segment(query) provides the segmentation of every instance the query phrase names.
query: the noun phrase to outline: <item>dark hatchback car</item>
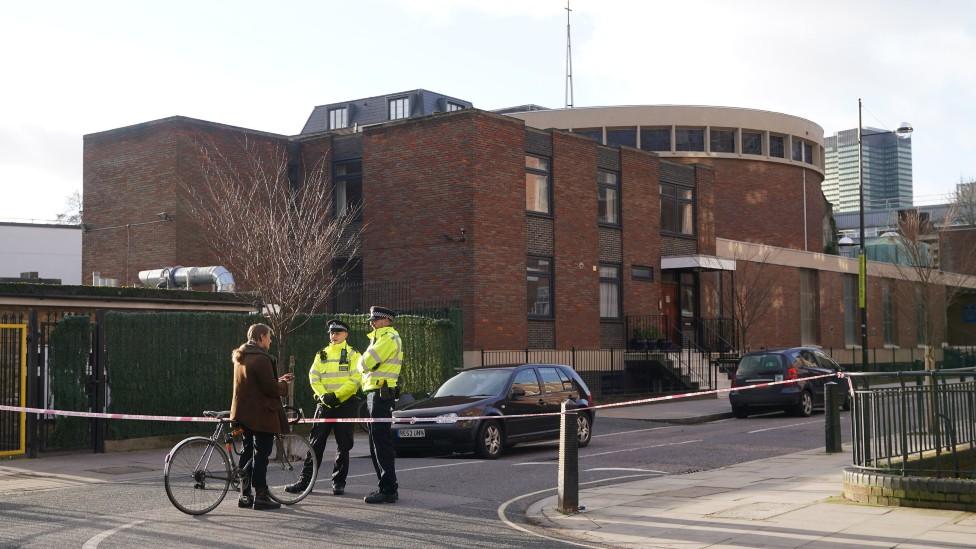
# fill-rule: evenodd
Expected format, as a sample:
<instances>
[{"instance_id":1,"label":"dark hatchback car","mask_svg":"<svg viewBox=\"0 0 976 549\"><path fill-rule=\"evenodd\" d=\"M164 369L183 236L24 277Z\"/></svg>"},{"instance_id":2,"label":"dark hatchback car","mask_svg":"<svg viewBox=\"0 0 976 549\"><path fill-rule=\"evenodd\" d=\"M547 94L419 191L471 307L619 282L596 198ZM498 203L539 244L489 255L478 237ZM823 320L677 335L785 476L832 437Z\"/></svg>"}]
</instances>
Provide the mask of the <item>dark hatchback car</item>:
<instances>
[{"instance_id":1,"label":"dark hatchback car","mask_svg":"<svg viewBox=\"0 0 976 549\"><path fill-rule=\"evenodd\" d=\"M831 378L807 379L813 377L835 373L843 369L816 347L795 347L786 349L761 351L749 353L742 357L734 374L733 388L769 382L795 380L795 382L767 387L731 391L729 396L733 414L739 418L745 418L751 413L773 409L782 409L800 416L810 416L816 407L823 407L825 383L837 380ZM844 401L844 409L849 409L849 398Z\"/></svg>"},{"instance_id":2,"label":"dark hatchback car","mask_svg":"<svg viewBox=\"0 0 976 549\"><path fill-rule=\"evenodd\" d=\"M475 452L478 456L489 459L497 458L505 448L521 442L559 438L559 415L502 419L506 416L559 412L563 401L569 399L574 409L593 405L592 393L576 372L566 365L521 364L483 367L462 371L444 383L428 398L411 403L394 412L394 417L439 418L443 423L422 422L392 425L395 447L400 455L413 451L440 452ZM583 410L577 417L579 447L585 446L591 441L594 410ZM475 416L493 416L499 419L464 420Z\"/></svg>"}]
</instances>

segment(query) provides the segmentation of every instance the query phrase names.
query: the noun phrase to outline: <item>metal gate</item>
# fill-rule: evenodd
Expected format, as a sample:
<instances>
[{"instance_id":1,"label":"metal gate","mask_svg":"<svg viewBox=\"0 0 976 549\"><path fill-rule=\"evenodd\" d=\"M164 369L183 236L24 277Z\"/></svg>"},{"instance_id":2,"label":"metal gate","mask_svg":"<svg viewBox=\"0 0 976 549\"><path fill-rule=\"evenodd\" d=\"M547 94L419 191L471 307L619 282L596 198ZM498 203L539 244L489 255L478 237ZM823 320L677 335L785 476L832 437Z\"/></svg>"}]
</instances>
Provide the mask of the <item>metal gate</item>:
<instances>
[{"instance_id":1,"label":"metal gate","mask_svg":"<svg viewBox=\"0 0 976 549\"><path fill-rule=\"evenodd\" d=\"M0 324L0 403L10 406L26 406L27 392L27 324ZM0 457L24 454L26 450L26 413L0 411Z\"/></svg>"}]
</instances>

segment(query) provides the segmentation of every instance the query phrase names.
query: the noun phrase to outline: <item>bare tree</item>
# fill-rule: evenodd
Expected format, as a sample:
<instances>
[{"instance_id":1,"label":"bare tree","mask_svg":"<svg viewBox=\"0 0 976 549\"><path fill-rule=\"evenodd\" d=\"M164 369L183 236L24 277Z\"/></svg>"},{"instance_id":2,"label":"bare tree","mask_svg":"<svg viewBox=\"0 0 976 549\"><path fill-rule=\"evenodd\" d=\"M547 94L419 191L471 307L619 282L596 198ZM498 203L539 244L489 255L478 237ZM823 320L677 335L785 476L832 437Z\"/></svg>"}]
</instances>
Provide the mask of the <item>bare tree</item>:
<instances>
[{"instance_id":1,"label":"bare tree","mask_svg":"<svg viewBox=\"0 0 976 549\"><path fill-rule=\"evenodd\" d=\"M768 314L776 293L776 285L772 283L772 274L769 268L769 263L774 253L772 248L763 247L757 252L743 252L737 248L732 253L737 265L734 284L731 294L735 325L739 334L740 344L743 348L748 348L750 330L760 318Z\"/></svg>"},{"instance_id":2,"label":"bare tree","mask_svg":"<svg viewBox=\"0 0 976 549\"><path fill-rule=\"evenodd\" d=\"M82 221L82 199L80 191L75 190L65 198L64 211L56 216L56 220L61 223L68 224L80 224Z\"/></svg>"},{"instance_id":3,"label":"bare tree","mask_svg":"<svg viewBox=\"0 0 976 549\"><path fill-rule=\"evenodd\" d=\"M952 202L956 210L955 214L955 219L968 226L976 226L976 179L971 179L967 181L961 178L960 182L952 196Z\"/></svg>"},{"instance_id":4,"label":"bare tree","mask_svg":"<svg viewBox=\"0 0 976 549\"><path fill-rule=\"evenodd\" d=\"M276 334L279 364L282 359L288 336L307 322L308 314L323 310L343 272L332 271L337 258L351 258L357 255L363 227L355 220L359 207L347 208L341 216L334 214L328 166L324 157L313 166L302 169L297 182L289 178L288 154L283 146L242 138L239 148L223 150L212 144L201 145L202 169L202 185L183 180L182 185L191 214L200 225L218 259L231 270L243 286L258 293L264 304L267 321Z\"/></svg>"}]
</instances>

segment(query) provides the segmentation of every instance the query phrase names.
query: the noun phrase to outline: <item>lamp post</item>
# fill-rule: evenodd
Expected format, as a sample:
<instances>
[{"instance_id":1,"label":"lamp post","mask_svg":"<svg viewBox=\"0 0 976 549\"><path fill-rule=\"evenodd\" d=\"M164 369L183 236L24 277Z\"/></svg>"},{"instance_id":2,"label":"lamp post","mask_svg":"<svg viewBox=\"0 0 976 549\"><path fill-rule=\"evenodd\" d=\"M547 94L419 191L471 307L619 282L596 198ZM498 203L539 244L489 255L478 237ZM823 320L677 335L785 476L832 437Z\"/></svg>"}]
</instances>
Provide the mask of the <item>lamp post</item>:
<instances>
[{"instance_id":1,"label":"lamp post","mask_svg":"<svg viewBox=\"0 0 976 549\"><path fill-rule=\"evenodd\" d=\"M865 134L863 130L862 117L862 99L858 98L858 128L857 141L858 145L859 193L859 269L858 302L860 312L861 332L862 368L867 368L868 352L868 341L866 295L866 285L867 281L866 264L865 230L864 215L863 143L862 138L866 136L882 135L893 133L900 135L906 135L912 133L913 129L909 123L903 121L900 127L893 131L873 132Z\"/></svg>"}]
</instances>

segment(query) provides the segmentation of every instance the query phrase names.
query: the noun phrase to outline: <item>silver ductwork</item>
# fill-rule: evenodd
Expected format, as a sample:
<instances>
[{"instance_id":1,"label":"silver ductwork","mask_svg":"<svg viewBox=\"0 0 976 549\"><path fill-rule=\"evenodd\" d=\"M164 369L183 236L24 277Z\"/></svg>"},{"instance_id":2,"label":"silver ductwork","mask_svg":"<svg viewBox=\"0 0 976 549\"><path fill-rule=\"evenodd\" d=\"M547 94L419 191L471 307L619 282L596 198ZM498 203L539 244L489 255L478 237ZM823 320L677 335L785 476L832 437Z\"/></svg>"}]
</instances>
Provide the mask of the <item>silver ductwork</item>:
<instances>
[{"instance_id":1,"label":"silver ductwork","mask_svg":"<svg viewBox=\"0 0 976 549\"><path fill-rule=\"evenodd\" d=\"M231 273L222 266L209 266L207 267L172 267L152 270L140 271L138 276L140 281L144 286L157 288L172 289L192 289L193 285L200 284L215 284L217 292L234 292L236 288L234 279Z\"/></svg>"}]
</instances>

